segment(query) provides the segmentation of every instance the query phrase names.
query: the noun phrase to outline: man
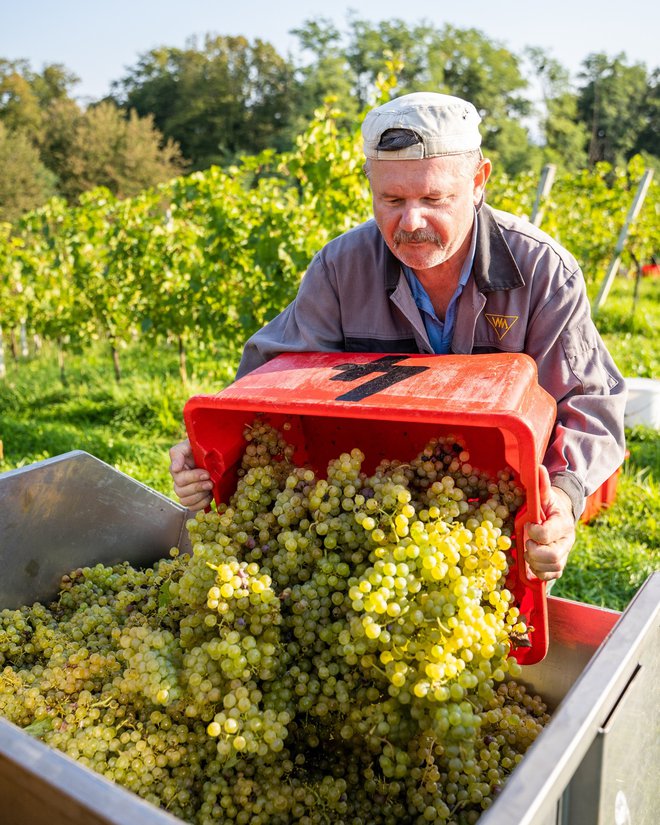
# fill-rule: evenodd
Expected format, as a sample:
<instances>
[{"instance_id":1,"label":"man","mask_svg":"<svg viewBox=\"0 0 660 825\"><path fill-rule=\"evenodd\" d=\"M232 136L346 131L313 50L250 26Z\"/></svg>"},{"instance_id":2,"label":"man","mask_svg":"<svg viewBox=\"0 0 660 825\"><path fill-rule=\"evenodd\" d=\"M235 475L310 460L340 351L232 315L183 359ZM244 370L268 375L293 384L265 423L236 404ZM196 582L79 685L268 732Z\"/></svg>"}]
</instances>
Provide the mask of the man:
<instances>
[{"instance_id":1,"label":"man","mask_svg":"<svg viewBox=\"0 0 660 825\"><path fill-rule=\"evenodd\" d=\"M332 240L316 255L302 281L296 300L247 342L238 371L238 378L281 352L332 351L454 353L525 352L536 360L540 384L557 400L557 420L541 469L541 495L546 521L529 525L525 556L532 571L543 580L560 577L575 538L575 524L583 510L584 500L620 466L624 453L625 384L593 324L581 270L571 254L525 220L490 208L483 199L492 164L481 155L480 117L472 104L452 96L419 92L395 99L369 112L362 126L367 175L372 193L374 219ZM174 488L182 503L191 508L202 508L210 502L208 473L195 468L188 442L183 442L170 450Z\"/></svg>"}]
</instances>

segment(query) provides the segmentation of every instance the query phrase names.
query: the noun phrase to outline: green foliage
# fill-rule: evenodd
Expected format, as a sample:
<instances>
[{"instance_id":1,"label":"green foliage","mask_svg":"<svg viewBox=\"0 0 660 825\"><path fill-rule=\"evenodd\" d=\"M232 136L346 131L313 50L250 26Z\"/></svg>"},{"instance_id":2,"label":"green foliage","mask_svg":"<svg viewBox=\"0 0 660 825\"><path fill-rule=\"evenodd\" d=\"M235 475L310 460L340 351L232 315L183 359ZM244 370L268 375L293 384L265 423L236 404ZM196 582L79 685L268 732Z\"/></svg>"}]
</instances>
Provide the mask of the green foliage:
<instances>
[{"instance_id":1,"label":"green foliage","mask_svg":"<svg viewBox=\"0 0 660 825\"><path fill-rule=\"evenodd\" d=\"M297 135L304 131L307 124L314 117L314 113L323 100L332 99L337 101L343 113L342 125L349 128L357 122L360 108L360 103L355 93L356 78L342 45L340 32L332 22L323 18L305 21L301 27L290 32L297 37L301 48L305 55L312 55L312 59L297 67L295 71L297 89L295 110L292 114L292 124L293 134Z\"/></svg>"},{"instance_id":2,"label":"green foliage","mask_svg":"<svg viewBox=\"0 0 660 825\"><path fill-rule=\"evenodd\" d=\"M458 95L472 101L483 115L484 143L488 151L497 157L501 167L512 173L536 166L537 149L530 144L528 132L520 120L532 110L524 95L527 85L517 57L498 43L491 41L477 29L461 29L448 25L438 28L425 21L411 25L398 18L374 23L349 15L347 31L343 36L330 20L310 19L294 32L305 50L313 53L315 59L300 70L303 91L308 95L314 85L318 88L329 81L325 88L338 96L338 103L343 110L352 112L354 99L362 109L369 104L377 90L379 76L389 71L388 65L397 64L396 80L392 88L392 95L428 90ZM328 77L330 67L342 67L340 84Z\"/></svg>"},{"instance_id":3,"label":"green foliage","mask_svg":"<svg viewBox=\"0 0 660 825\"><path fill-rule=\"evenodd\" d=\"M582 122L590 125L589 160L592 164L602 161L622 165L632 156L639 138L647 123L648 112L646 102L649 84L645 66L638 64L631 66L625 65L625 55L621 54L611 59L604 53L590 54L584 62L581 76L586 82L579 95L578 108Z\"/></svg>"},{"instance_id":4,"label":"green foliage","mask_svg":"<svg viewBox=\"0 0 660 825\"><path fill-rule=\"evenodd\" d=\"M626 167L615 167L606 163L599 163L592 170L584 169L576 173L558 172L549 195L545 200L541 227L570 251L581 266L593 298L612 260L619 235L624 225L644 170L643 158L636 156L629 161ZM629 233L622 255L622 271L626 272L638 262L649 263L660 248L660 221L658 217L660 184L655 177L651 182L643 207ZM491 204L519 215L530 216L537 186L537 178L530 173L523 173L514 178L495 174L489 183L488 199Z\"/></svg>"},{"instance_id":5,"label":"green foliage","mask_svg":"<svg viewBox=\"0 0 660 825\"><path fill-rule=\"evenodd\" d=\"M298 39L301 57L283 58L267 42L250 42L243 37L207 36L199 46L193 39L184 50L164 46L143 55L126 76L114 84L116 102L143 115L152 114L161 133L176 140L196 170L236 162L242 154L257 154L265 149L288 150L325 99L335 97L343 114L342 125L355 127L360 111L373 100L378 78L391 60L400 63L395 94L432 89L471 99L483 115L484 145L510 175L551 161L572 171L601 160L622 164L637 151L657 155L657 79L640 66L628 66L620 56L612 60L605 55L592 55L585 61L584 86L575 93L565 69L539 49L527 49L533 75L543 86L543 110L535 113L523 59L477 29L463 29L448 25L438 27L425 20L412 24L397 18L372 22L349 13L344 31L324 17L308 19L291 32ZM587 152L592 128L596 137L602 132L612 149ZM530 115L538 118L543 146L530 139L528 127Z\"/></svg>"},{"instance_id":6,"label":"green foliage","mask_svg":"<svg viewBox=\"0 0 660 825\"><path fill-rule=\"evenodd\" d=\"M530 47L525 50L526 57L530 62L543 95L543 108L540 125L545 139L542 152L544 162L554 164L563 170L575 172L585 165L588 136L587 126L578 118L577 98L571 88L569 74L565 68L541 49L536 47Z\"/></svg>"},{"instance_id":7,"label":"green foliage","mask_svg":"<svg viewBox=\"0 0 660 825\"><path fill-rule=\"evenodd\" d=\"M179 147L172 139L162 142L162 136L154 126L152 114L140 118L134 110L127 114L108 101L88 109L79 120L67 149L66 177L62 182L61 193L72 200L91 189L102 186L118 197L123 198L137 195L145 188L170 179L185 168Z\"/></svg>"},{"instance_id":8,"label":"green foliage","mask_svg":"<svg viewBox=\"0 0 660 825\"><path fill-rule=\"evenodd\" d=\"M356 132L340 132L337 125L338 112L329 104L322 108L293 151L277 155L270 150L225 171L217 167L174 180L121 201L104 187L82 194L79 206L70 209L56 199L23 219L12 241L0 239L7 267L17 273L24 290L19 295L6 288L8 302L22 306L13 315L27 318L31 330L61 343L102 336L116 347L140 331L154 339L173 335L184 348L193 340L222 342L228 355L237 355L242 341L293 299L311 256L332 237L368 216L369 201Z\"/></svg>"},{"instance_id":9,"label":"green foliage","mask_svg":"<svg viewBox=\"0 0 660 825\"><path fill-rule=\"evenodd\" d=\"M84 111L67 95L77 79L58 64L46 66L42 74L33 73L26 61L11 62L0 59L0 166L3 170L0 186L0 220L15 222L29 210L42 206L55 193L74 202L81 193L102 185L118 197L134 196L145 188L170 179L185 168L179 147L170 139L165 139L154 126L153 116L139 117L137 113L120 110L107 100Z\"/></svg>"},{"instance_id":10,"label":"green foliage","mask_svg":"<svg viewBox=\"0 0 660 825\"><path fill-rule=\"evenodd\" d=\"M660 69L656 68L649 79L649 87L644 97L643 107L644 113L644 124L637 138L633 152L647 155L655 161L656 174L660 174L660 161L658 150L660 143Z\"/></svg>"},{"instance_id":11,"label":"green foliage","mask_svg":"<svg viewBox=\"0 0 660 825\"><path fill-rule=\"evenodd\" d=\"M590 55L584 62L577 92L564 68L538 48L527 48L521 57L478 30L436 25L424 20L411 24L397 18L372 23L349 11L344 31L325 18L307 19L291 33L298 38L301 55L282 57L270 43L238 36L212 35L190 40L184 49L161 46L141 55L136 65L113 84L113 96L82 109L70 94L78 79L60 64L47 65L40 74L32 70L27 60L0 60L0 122L21 149L8 151L4 184L0 181L0 219L13 221L27 210L42 205L54 192L74 203L81 193L102 185L119 198L137 196L142 189L167 181L186 169L205 170L214 164L226 169L246 155L296 151L297 141L328 98L337 106L336 122L341 132L354 132L364 109L379 96L379 79L394 63L398 69L391 95L431 89L471 99L483 116L484 147L501 171L513 177L551 162L571 173L603 161L623 168L632 156L641 155L660 172L658 129L660 109L658 71L648 73L643 64L628 65L624 56ZM543 91L543 104L538 110L530 98L529 72ZM25 162L26 142L39 155L36 163ZM19 185L7 183L13 174Z\"/></svg>"},{"instance_id":12,"label":"green foliage","mask_svg":"<svg viewBox=\"0 0 660 825\"><path fill-rule=\"evenodd\" d=\"M325 103L291 151L279 154L268 150L224 170L218 167L171 180L123 201L101 187L84 194L74 209L57 199L23 218L13 235L0 236L0 259L5 261L0 280L6 316L12 325L25 318L31 331L68 347L100 337L116 348L142 333L155 342L168 338L177 341L182 351L212 342L221 344L229 359L237 360L242 342L292 300L310 259L328 240L370 216L370 201L357 129L341 129L342 113L332 102ZM641 159L633 159L625 171L603 164L575 175L560 174L545 204L542 226L571 250L583 268L590 290L595 291L605 272L642 171ZM646 204L632 230L623 257L623 272L634 262L647 261L660 244L656 211L657 182L653 182ZM523 215L531 212L537 180L528 172L514 178L496 173L489 185L489 203ZM612 331L630 355L648 350L642 339L651 331L642 304L634 311L598 318L604 335ZM381 97L387 98L395 87L398 65L388 65L389 74L378 78ZM653 374L654 362L638 358L633 374Z\"/></svg>"},{"instance_id":13,"label":"green foliage","mask_svg":"<svg viewBox=\"0 0 660 825\"><path fill-rule=\"evenodd\" d=\"M39 97L33 87L33 76L26 61L8 61L0 58L0 119L7 130L27 134L31 142L36 145L43 131L43 112L41 108Z\"/></svg>"}]
</instances>

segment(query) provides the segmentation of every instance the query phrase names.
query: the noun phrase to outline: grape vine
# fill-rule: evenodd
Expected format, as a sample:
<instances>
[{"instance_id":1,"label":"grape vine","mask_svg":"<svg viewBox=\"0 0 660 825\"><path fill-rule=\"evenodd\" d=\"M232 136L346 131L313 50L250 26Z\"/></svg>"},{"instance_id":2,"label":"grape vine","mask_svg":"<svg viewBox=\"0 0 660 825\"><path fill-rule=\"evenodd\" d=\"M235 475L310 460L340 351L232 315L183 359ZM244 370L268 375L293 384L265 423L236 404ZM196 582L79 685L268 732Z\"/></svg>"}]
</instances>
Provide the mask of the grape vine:
<instances>
[{"instance_id":1,"label":"grape vine","mask_svg":"<svg viewBox=\"0 0 660 825\"><path fill-rule=\"evenodd\" d=\"M136 334L158 340L177 338L183 353L190 343L213 341L235 360L245 339L291 302L310 259L328 240L370 216L370 201L357 132L341 132L337 125L339 113L329 105L320 110L293 150L279 155L270 150L226 170L215 167L174 180L121 202L104 189L96 189L82 196L78 205L68 206L58 198L26 216L13 230L5 224L0 231L0 296L5 331L22 322L41 337L67 345L102 337L117 351ZM626 169L613 169L605 163L576 175L559 174L544 209L543 228L569 249L583 267L588 283L598 283L607 269L636 186L644 171L641 158L634 158ZM660 245L657 215L657 181L652 182L645 206L632 229L624 255L623 267L650 260ZM528 216L538 181L532 173L510 180L496 172L489 183L488 198L491 205Z\"/></svg>"}]
</instances>

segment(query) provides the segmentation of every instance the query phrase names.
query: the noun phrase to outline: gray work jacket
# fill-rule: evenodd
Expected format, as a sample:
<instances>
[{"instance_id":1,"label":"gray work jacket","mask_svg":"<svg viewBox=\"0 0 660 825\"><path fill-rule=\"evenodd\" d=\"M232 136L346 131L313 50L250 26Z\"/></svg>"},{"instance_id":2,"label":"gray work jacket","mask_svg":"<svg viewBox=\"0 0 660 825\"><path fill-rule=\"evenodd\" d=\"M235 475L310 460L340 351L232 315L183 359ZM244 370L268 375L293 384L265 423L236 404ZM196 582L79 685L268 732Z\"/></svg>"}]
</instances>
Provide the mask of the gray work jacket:
<instances>
[{"instance_id":1,"label":"gray work jacket","mask_svg":"<svg viewBox=\"0 0 660 825\"><path fill-rule=\"evenodd\" d=\"M565 490L571 498L576 517L582 513L585 499L615 472L624 459L624 430L625 384L592 321L583 275L575 259L549 236L525 220L485 205L478 210L476 250L472 273L460 297L451 347L454 354L501 352L528 353L537 363L539 383L557 401L557 419L544 459L553 484ZM238 378L282 352L331 351L410 353L433 353L424 325L399 262L386 245L373 219L333 239L315 256L301 282L297 297L285 310L247 341L238 372Z\"/></svg>"}]
</instances>

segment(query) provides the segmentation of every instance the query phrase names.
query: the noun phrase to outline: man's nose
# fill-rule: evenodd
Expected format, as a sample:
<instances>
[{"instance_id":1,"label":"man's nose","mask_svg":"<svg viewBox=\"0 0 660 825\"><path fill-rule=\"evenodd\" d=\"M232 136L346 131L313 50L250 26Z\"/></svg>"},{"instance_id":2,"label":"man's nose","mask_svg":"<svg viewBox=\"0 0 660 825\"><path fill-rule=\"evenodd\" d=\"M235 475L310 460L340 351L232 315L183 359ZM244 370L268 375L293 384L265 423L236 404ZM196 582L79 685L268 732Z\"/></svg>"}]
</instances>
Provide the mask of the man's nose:
<instances>
[{"instance_id":1,"label":"man's nose","mask_svg":"<svg viewBox=\"0 0 660 825\"><path fill-rule=\"evenodd\" d=\"M400 228L408 232L412 232L418 229L425 228L427 224L424 215L423 210L419 205L412 204L404 206L399 223Z\"/></svg>"}]
</instances>

